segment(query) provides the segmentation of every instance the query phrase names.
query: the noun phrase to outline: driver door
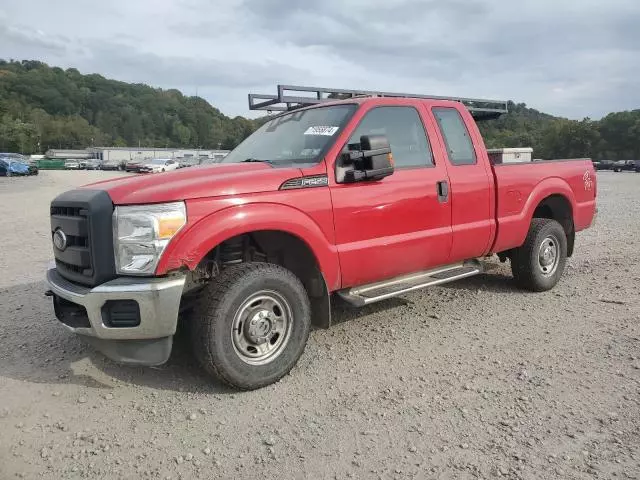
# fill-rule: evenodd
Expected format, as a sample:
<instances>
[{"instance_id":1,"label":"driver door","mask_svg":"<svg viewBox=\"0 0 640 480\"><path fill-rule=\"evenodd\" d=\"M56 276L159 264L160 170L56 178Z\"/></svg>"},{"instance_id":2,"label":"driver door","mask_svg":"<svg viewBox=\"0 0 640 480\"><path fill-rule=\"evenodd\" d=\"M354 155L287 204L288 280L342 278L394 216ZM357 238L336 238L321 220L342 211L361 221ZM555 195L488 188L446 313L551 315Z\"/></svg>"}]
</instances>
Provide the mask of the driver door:
<instances>
[{"instance_id":1,"label":"driver door","mask_svg":"<svg viewBox=\"0 0 640 480\"><path fill-rule=\"evenodd\" d=\"M446 264L449 258L452 240L450 200L439 194L438 183L448 182L445 162L435 163L428 138L435 138L433 131L427 136L424 122L425 112L412 106L399 104L372 107L364 113L347 143L356 145L362 135L386 134L391 147L395 165L395 173L379 181L366 181L354 183L342 183L344 172L336 168L335 183L331 182L330 188L333 205L336 242L340 260L343 288L365 284ZM427 125L427 131L434 127Z\"/></svg>"}]
</instances>

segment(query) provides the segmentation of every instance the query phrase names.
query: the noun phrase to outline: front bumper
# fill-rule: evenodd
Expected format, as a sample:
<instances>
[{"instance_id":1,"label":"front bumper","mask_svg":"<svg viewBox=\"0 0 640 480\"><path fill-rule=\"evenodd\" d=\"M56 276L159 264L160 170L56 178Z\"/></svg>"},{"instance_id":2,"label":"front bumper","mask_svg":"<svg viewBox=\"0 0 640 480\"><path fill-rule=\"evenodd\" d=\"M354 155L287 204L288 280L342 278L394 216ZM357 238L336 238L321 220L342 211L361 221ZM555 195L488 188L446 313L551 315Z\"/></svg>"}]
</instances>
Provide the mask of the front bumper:
<instances>
[{"instance_id":1,"label":"front bumper","mask_svg":"<svg viewBox=\"0 0 640 480\"><path fill-rule=\"evenodd\" d=\"M124 363L143 365L155 365L163 363L167 360L171 352L172 338L176 330L179 308L186 277L181 275L164 278L149 278L121 277L92 288L72 283L60 275L53 264L48 268L46 277L49 288L53 294L57 317L70 331L84 336L86 340L111 359ZM105 324L105 303L122 300L135 301L139 308L139 324L128 327L115 327ZM80 307L71 316L63 315L60 299Z\"/></svg>"}]
</instances>

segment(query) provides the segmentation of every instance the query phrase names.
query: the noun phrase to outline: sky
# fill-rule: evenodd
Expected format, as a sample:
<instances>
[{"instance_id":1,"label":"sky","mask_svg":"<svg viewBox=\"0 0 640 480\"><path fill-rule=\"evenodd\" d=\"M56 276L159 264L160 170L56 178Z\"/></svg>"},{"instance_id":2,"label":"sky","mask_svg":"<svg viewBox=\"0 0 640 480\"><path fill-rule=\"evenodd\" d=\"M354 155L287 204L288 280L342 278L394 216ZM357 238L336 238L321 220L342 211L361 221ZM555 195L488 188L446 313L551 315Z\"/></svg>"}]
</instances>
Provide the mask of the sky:
<instances>
[{"instance_id":1,"label":"sky","mask_svg":"<svg viewBox=\"0 0 640 480\"><path fill-rule=\"evenodd\" d=\"M64 68L75 67L83 73L96 73L119 80L181 90L185 95L199 95L226 114L248 116L247 93L275 93L277 83L498 99L510 99L551 114L578 119L586 117L597 119L610 112L640 108L640 0L325 0L318 2L301 0L1 0L0 5L0 58L38 60Z\"/></svg>"}]
</instances>

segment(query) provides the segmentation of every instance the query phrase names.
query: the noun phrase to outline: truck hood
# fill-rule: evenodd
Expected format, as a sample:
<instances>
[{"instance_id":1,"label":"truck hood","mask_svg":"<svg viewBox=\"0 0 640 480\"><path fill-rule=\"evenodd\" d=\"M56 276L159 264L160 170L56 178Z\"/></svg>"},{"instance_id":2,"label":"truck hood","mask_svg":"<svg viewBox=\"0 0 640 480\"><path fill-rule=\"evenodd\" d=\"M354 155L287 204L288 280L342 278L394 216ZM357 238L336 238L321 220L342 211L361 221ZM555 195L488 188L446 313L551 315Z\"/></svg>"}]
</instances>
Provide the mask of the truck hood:
<instances>
[{"instance_id":1,"label":"truck hood","mask_svg":"<svg viewBox=\"0 0 640 480\"><path fill-rule=\"evenodd\" d=\"M275 168L265 163L238 163L234 164L217 164L180 169L153 176L137 175L103 181L86 185L82 188L99 189L107 191L115 205L156 203L176 201L198 198L256 193L278 190L284 181L302 176L301 171L297 168Z\"/></svg>"}]
</instances>

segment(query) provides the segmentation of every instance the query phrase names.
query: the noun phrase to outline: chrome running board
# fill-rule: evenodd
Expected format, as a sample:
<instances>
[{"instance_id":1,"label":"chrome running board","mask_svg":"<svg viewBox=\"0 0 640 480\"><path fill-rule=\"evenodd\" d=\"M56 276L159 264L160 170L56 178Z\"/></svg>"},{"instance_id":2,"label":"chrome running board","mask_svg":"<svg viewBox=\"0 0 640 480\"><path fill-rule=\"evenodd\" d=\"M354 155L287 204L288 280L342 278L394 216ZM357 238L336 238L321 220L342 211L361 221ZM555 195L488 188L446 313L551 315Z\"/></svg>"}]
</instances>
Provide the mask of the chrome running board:
<instances>
[{"instance_id":1,"label":"chrome running board","mask_svg":"<svg viewBox=\"0 0 640 480\"><path fill-rule=\"evenodd\" d=\"M482 263L475 259L461 263L438 268L433 270L425 271L397 277L383 281L346 289L336 292L347 302L355 306L363 306L410 292L416 290L446 283L480 274L484 271Z\"/></svg>"}]
</instances>

